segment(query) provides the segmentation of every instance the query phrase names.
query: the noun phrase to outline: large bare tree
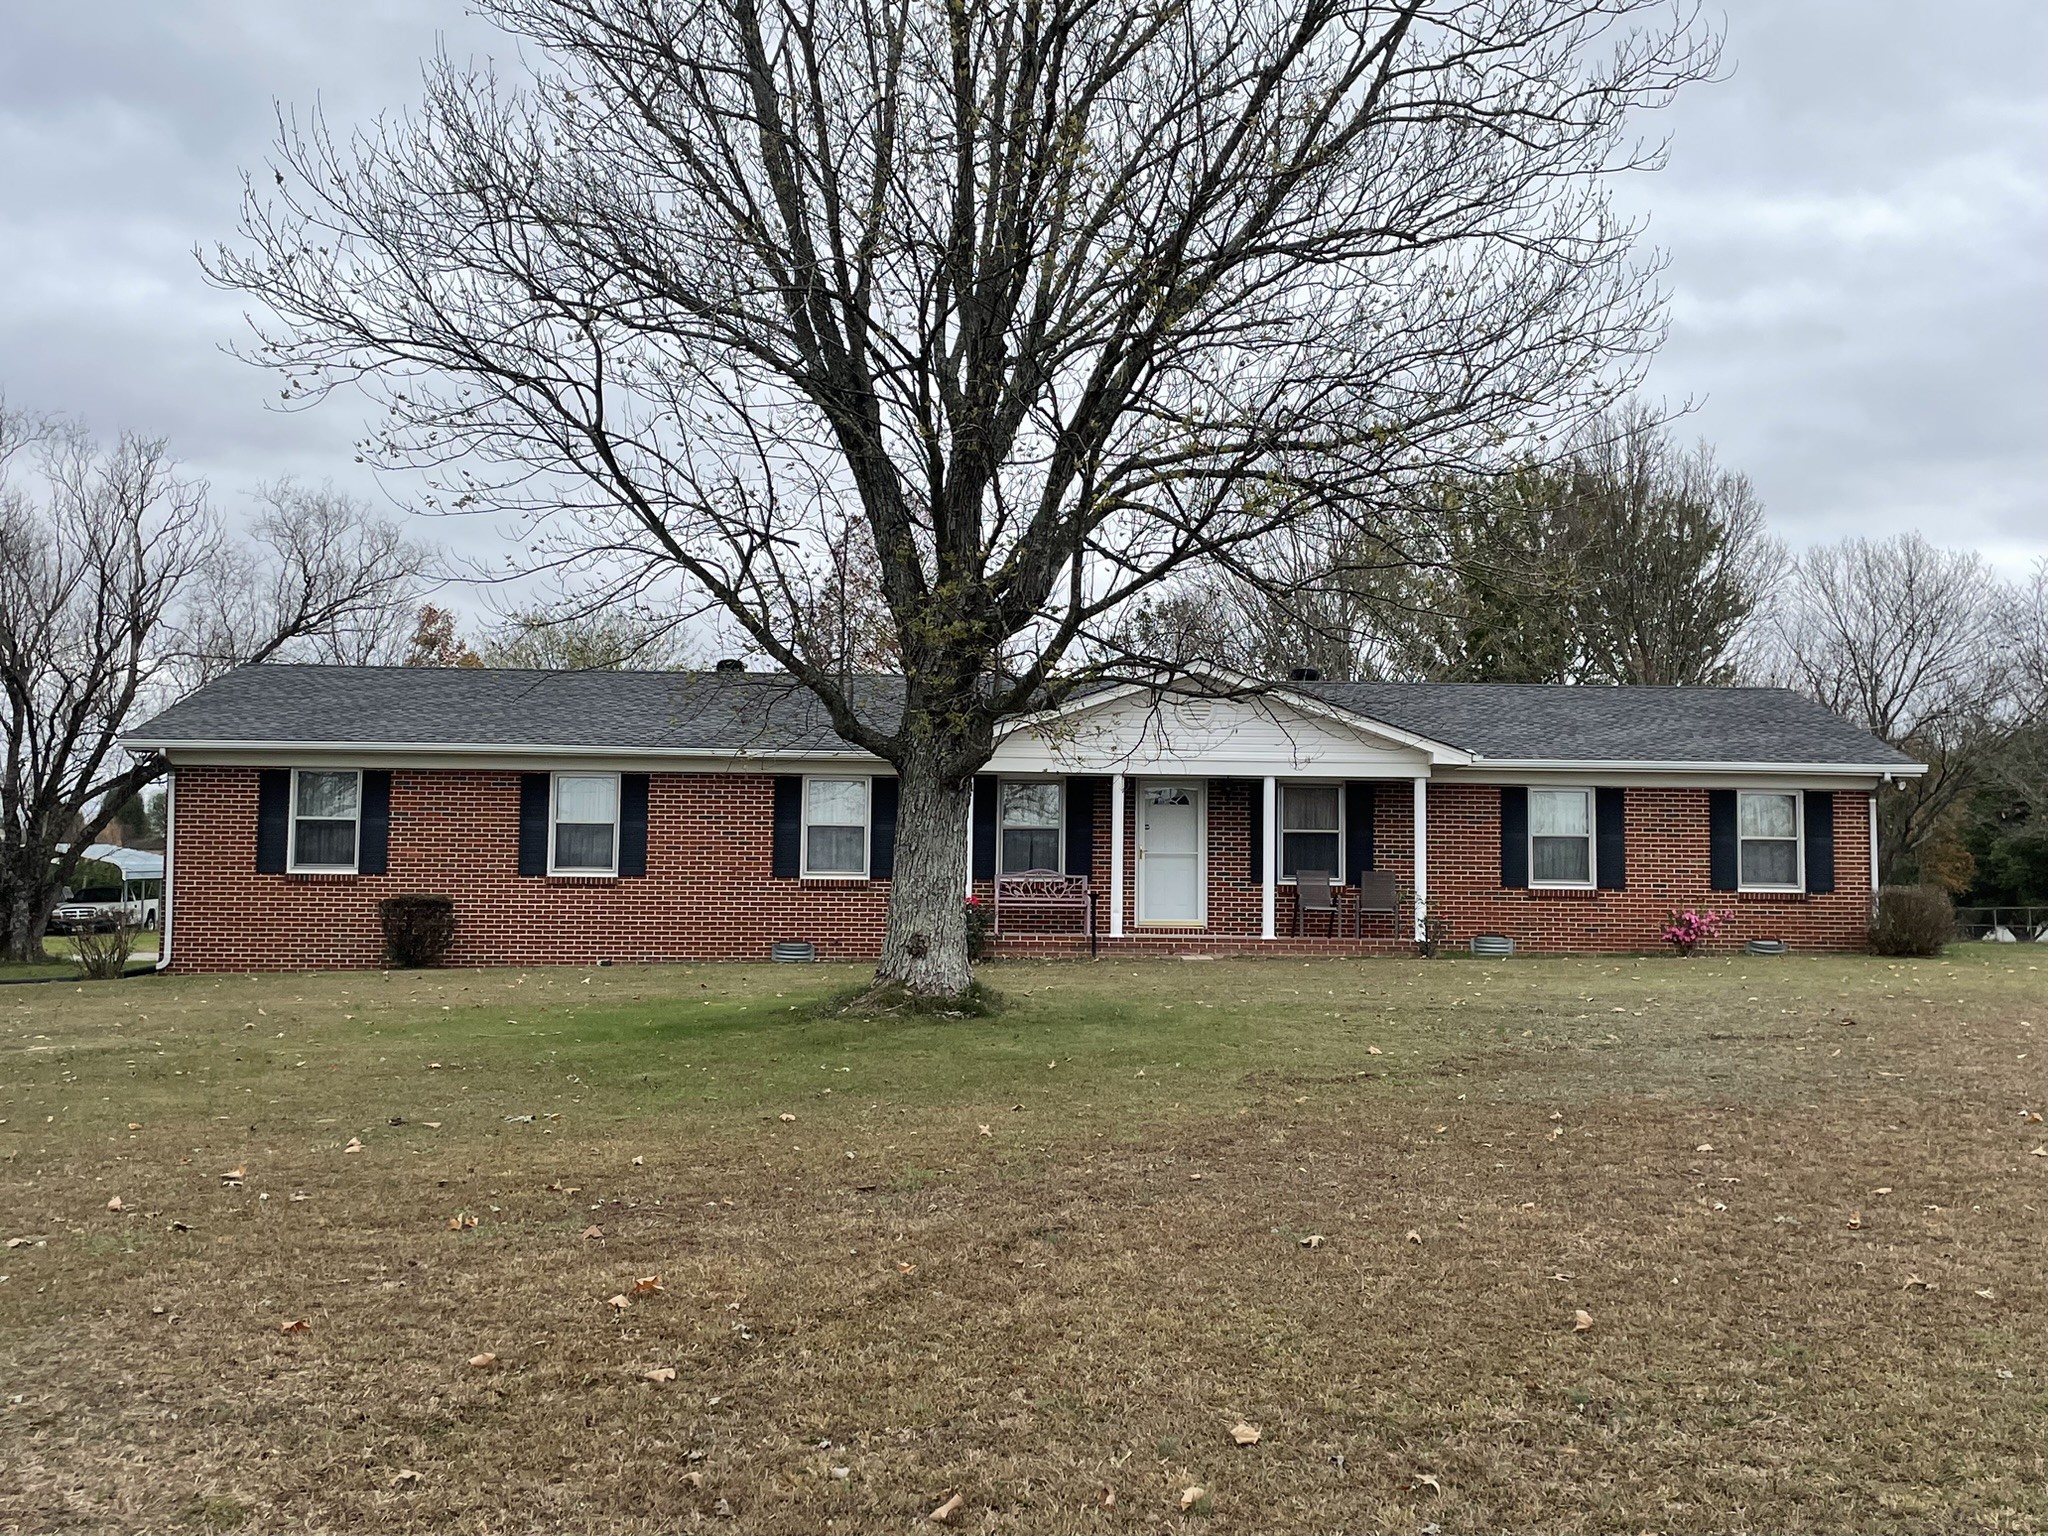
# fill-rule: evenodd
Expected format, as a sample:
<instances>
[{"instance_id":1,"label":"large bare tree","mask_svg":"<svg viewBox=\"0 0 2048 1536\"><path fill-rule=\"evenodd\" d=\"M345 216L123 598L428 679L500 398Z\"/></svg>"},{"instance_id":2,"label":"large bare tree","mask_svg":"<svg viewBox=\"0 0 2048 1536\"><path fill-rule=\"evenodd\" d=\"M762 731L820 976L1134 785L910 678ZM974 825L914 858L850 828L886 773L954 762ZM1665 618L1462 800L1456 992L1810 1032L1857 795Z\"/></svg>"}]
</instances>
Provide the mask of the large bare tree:
<instances>
[{"instance_id":1,"label":"large bare tree","mask_svg":"<svg viewBox=\"0 0 2048 1536\"><path fill-rule=\"evenodd\" d=\"M985 0L476 0L538 63L523 83L436 60L417 113L347 137L294 119L245 205L244 240L208 266L277 316L255 355L285 370L295 399L361 381L384 409L365 456L439 472L441 506L528 514L534 548L624 584L681 580L821 701L841 736L896 765L900 834L880 980L938 996L969 984L961 891L968 787L1007 720L1149 662L1112 644L1123 608L1181 567L1249 548L1319 513L1368 526L1427 479L1489 466L1507 445L1562 430L1624 385L1661 330L1661 293L1607 201L1607 174L1656 162L1631 117L1713 70L1716 39L1664 0ZM865 524L908 692L888 719L858 710L832 538L848 517Z\"/></svg>"},{"instance_id":2,"label":"large bare tree","mask_svg":"<svg viewBox=\"0 0 2048 1536\"><path fill-rule=\"evenodd\" d=\"M1884 819L1882 877L1888 884L1935 875L1926 863L1931 844L1978 782L1990 755L2013 724L2016 676L2007 642L2015 597L1979 553L1938 548L1916 533L1879 541L1853 539L1804 551L1789 576L1776 617L1776 674L1881 739L1927 761L1930 772L1880 801Z\"/></svg>"},{"instance_id":3,"label":"large bare tree","mask_svg":"<svg viewBox=\"0 0 2048 1536\"><path fill-rule=\"evenodd\" d=\"M132 759L118 746L121 732L180 690L226 666L284 656L347 660L361 653L406 605L425 565L426 552L343 496L282 484L264 491L259 515L231 534L207 502L206 486L179 474L163 442L128 436L104 448L79 427L10 411L0 402L0 908L0 961L40 959L47 920L83 850L166 765L159 758Z\"/></svg>"}]
</instances>

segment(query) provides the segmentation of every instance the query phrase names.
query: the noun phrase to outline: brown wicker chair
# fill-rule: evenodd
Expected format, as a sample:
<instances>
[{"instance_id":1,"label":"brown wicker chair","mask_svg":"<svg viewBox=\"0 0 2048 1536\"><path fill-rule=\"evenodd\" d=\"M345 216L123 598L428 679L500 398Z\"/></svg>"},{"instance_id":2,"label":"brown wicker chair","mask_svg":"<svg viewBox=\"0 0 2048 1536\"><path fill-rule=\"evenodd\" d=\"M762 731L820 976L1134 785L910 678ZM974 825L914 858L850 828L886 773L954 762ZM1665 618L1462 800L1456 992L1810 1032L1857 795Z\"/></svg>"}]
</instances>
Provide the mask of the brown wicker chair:
<instances>
[{"instance_id":1,"label":"brown wicker chair","mask_svg":"<svg viewBox=\"0 0 2048 1536\"><path fill-rule=\"evenodd\" d=\"M1362 939L1364 915L1389 915L1393 921L1394 937L1400 938L1400 909L1399 888L1394 874L1389 871L1361 871L1357 877L1356 917L1358 934Z\"/></svg>"},{"instance_id":2,"label":"brown wicker chair","mask_svg":"<svg viewBox=\"0 0 2048 1536\"><path fill-rule=\"evenodd\" d=\"M1323 914L1329 918L1331 938L1341 937L1342 918L1338 895L1332 886L1330 872L1321 870L1299 870L1295 878L1295 935L1304 936L1306 918L1312 914Z\"/></svg>"}]
</instances>

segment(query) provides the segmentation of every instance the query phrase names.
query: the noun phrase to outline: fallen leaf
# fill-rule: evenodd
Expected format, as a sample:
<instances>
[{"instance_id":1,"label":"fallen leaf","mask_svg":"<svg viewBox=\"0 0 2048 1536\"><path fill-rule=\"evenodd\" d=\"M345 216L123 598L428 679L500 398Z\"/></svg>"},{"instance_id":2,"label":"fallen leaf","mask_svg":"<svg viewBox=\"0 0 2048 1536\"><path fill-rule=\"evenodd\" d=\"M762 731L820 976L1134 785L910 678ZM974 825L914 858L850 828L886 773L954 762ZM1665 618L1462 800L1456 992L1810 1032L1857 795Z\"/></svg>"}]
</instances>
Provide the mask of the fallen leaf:
<instances>
[{"instance_id":1,"label":"fallen leaf","mask_svg":"<svg viewBox=\"0 0 2048 1536\"><path fill-rule=\"evenodd\" d=\"M1916 1275L1909 1275L1903 1285L1904 1289L1912 1290L1931 1291L1936 1288L1935 1284L1924 1280Z\"/></svg>"},{"instance_id":2,"label":"fallen leaf","mask_svg":"<svg viewBox=\"0 0 2048 1536\"><path fill-rule=\"evenodd\" d=\"M442 1127L443 1122L435 1121L421 1122L428 1128L438 1129Z\"/></svg>"},{"instance_id":3,"label":"fallen leaf","mask_svg":"<svg viewBox=\"0 0 2048 1536\"><path fill-rule=\"evenodd\" d=\"M930 1512L928 1519L934 1523L947 1524L953 1520L963 1506L964 1500L960 1494L955 1493Z\"/></svg>"},{"instance_id":4,"label":"fallen leaf","mask_svg":"<svg viewBox=\"0 0 2048 1536\"><path fill-rule=\"evenodd\" d=\"M779 1120L785 1123L794 1123L797 1118L796 1114L785 1112L779 1115Z\"/></svg>"},{"instance_id":5,"label":"fallen leaf","mask_svg":"<svg viewBox=\"0 0 2048 1536\"><path fill-rule=\"evenodd\" d=\"M829 1477L833 1480L846 1480L850 1478L850 1468L843 1466L834 1466L829 1469Z\"/></svg>"},{"instance_id":6,"label":"fallen leaf","mask_svg":"<svg viewBox=\"0 0 2048 1536\"><path fill-rule=\"evenodd\" d=\"M677 1373L675 1368L667 1366L655 1366L642 1372L643 1379L656 1383L663 1383L675 1380Z\"/></svg>"},{"instance_id":7,"label":"fallen leaf","mask_svg":"<svg viewBox=\"0 0 2048 1536\"><path fill-rule=\"evenodd\" d=\"M1116 1504L1116 1495L1113 1489L1106 1487L1101 1491L1100 1506L1104 1509L1113 1509Z\"/></svg>"},{"instance_id":8,"label":"fallen leaf","mask_svg":"<svg viewBox=\"0 0 2048 1536\"><path fill-rule=\"evenodd\" d=\"M1419 1245L1423 1242L1422 1236L1418 1230L1410 1229L1406 1234L1406 1241Z\"/></svg>"},{"instance_id":9,"label":"fallen leaf","mask_svg":"<svg viewBox=\"0 0 2048 1536\"><path fill-rule=\"evenodd\" d=\"M1231 1439L1239 1446L1250 1446L1258 1444L1261 1439L1261 1432L1259 1428L1247 1422L1241 1421L1230 1430Z\"/></svg>"},{"instance_id":10,"label":"fallen leaf","mask_svg":"<svg viewBox=\"0 0 2048 1536\"><path fill-rule=\"evenodd\" d=\"M644 1156L634 1156L631 1160L631 1166L644 1166Z\"/></svg>"},{"instance_id":11,"label":"fallen leaf","mask_svg":"<svg viewBox=\"0 0 2048 1536\"><path fill-rule=\"evenodd\" d=\"M2042 1145L2031 1150L2030 1155L2038 1157L2048 1157L2048 1145Z\"/></svg>"},{"instance_id":12,"label":"fallen leaf","mask_svg":"<svg viewBox=\"0 0 2048 1536\"><path fill-rule=\"evenodd\" d=\"M221 1175L222 1181L228 1184L234 1184L243 1181L247 1178L247 1170L245 1165L239 1165L233 1169Z\"/></svg>"},{"instance_id":13,"label":"fallen leaf","mask_svg":"<svg viewBox=\"0 0 2048 1536\"><path fill-rule=\"evenodd\" d=\"M126 1127L131 1131L138 1131L143 1128L140 1122L129 1122Z\"/></svg>"},{"instance_id":14,"label":"fallen leaf","mask_svg":"<svg viewBox=\"0 0 2048 1536\"><path fill-rule=\"evenodd\" d=\"M1368 1045L1367 1049L1368 1054L1377 1056L1383 1054L1380 1048L1374 1045Z\"/></svg>"},{"instance_id":15,"label":"fallen leaf","mask_svg":"<svg viewBox=\"0 0 2048 1536\"><path fill-rule=\"evenodd\" d=\"M300 1318L283 1322L280 1326L280 1333L287 1335L302 1334L310 1331L310 1324L305 1318Z\"/></svg>"},{"instance_id":16,"label":"fallen leaf","mask_svg":"<svg viewBox=\"0 0 2048 1536\"><path fill-rule=\"evenodd\" d=\"M682 1475L681 1481L687 1486L693 1489L701 1489L703 1485L703 1476L701 1472L693 1470Z\"/></svg>"},{"instance_id":17,"label":"fallen leaf","mask_svg":"<svg viewBox=\"0 0 2048 1536\"><path fill-rule=\"evenodd\" d=\"M448 1220L447 1225L450 1230L457 1230L472 1229L478 1226L478 1217L464 1213L452 1216Z\"/></svg>"},{"instance_id":18,"label":"fallen leaf","mask_svg":"<svg viewBox=\"0 0 2048 1536\"><path fill-rule=\"evenodd\" d=\"M980 1136L987 1137L992 1137L992 1127L988 1124L978 1124L978 1132Z\"/></svg>"},{"instance_id":19,"label":"fallen leaf","mask_svg":"<svg viewBox=\"0 0 2048 1536\"><path fill-rule=\"evenodd\" d=\"M1995 1293L1992 1289L1978 1289L1974 1293L1978 1298L1986 1300L1996 1300Z\"/></svg>"},{"instance_id":20,"label":"fallen leaf","mask_svg":"<svg viewBox=\"0 0 2048 1536\"><path fill-rule=\"evenodd\" d=\"M1434 1475L1417 1473L1414 1478L1416 1486L1425 1486L1441 1495L1442 1491L1440 1480Z\"/></svg>"},{"instance_id":21,"label":"fallen leaf","mask_svg":"<svg viewBox=\"0 0 2048 1536\"><path fill-rule=\"evenodd\" d=\"M1204 1487L1198 1485L1184 1488L1179 1500L1179 1508L1183 1511L1189 1510L1206 1497L1207 1491Z\"/></svg>"},{"instance_id":22,"label":"fallen leaf","mask_svg":"<svg viewBox=\"0 0 2048 1536\"><path fill-rule=\"evenodd\" d=\"M469 1358L468 1363L470 1367L481 1370L491 1368L497 1365L498 1357L492 1352L487 1352L480 1353Z\"/></svg>"},{"instance_id":23,"label":"fallen leaf","mask_svg":"<svg viewBox=\"0 0 2048 1536\"><path fill-rule=\"evenodd\" d=\"M658 1275L637 1278L630 1293L635 1296L664 1292L664 1288Z\"/></svg>"},{"instance_id":24,"label":"fallen leaf","mask_svg":"<svg viewBox=\"0 0 2048 1536\"><path fill-rule=\"evenodd\" d=\"M1573 1331L1579 1333L1590 1331L1595 1323L1590 1313L1580 1308L1574 1312Z\"/></svg>"},{"instance_id":25,"label":"fallen leaf","mask_svg":"<svg viewBox=\"0 0 2048 1536\"><path fill-rule=\"evenodd\" d=\"M608 1304L617 1311L622 1312L631 1306L631 1301L625 1294L621 1293L609 1298Z\"/></svg>"},{"instance_id":26,"label":"fallen leaf","mask_svg":"<svg viewBox=\"0 0 2048 1536\"><path fill-rule=\"evenodd\" d=\"M1888 1196L1893 1193L1893 1187L1889 1186L1881 1186L1873 1189L1870 1193L1874 1196Z\"/></svg>"},{"instance_id":27,"label":"fallen leaf","mask_svg":"<svg viewBox=\"0 0 2048 1536\"><path fill-rule=\"evenodd\" d=\"M587 1241L602 1241L604 1236L601 1227L593 1224L582 1233L582 1238Z\"/></svg>"},{"instance_id":28,"label":"fallen leaf","mask_svg":"<svg viewBox=\"0 0 2048 1536\"><path fill-rule=\"evenodd\" d=\"M1322 1234L1310 1234L1299 1239L1299 1246L1310 1249L1318 1249L1326 1243L1327 1239Z\"/></svg>"},{"instance_id":29,"label":"fallen leaf","mask_svg":"<svg viewBox=\"0 0 2048 1536\"><path fill-rule=\"evenodd\" d=\"M343 1150L345 1154L358 1154L364 1150L363 1144L359 1138L352 1137Z\"/></svg>"},{"instance_id":30,"label":"fallen leaf","mask_svg":"<svg viewBox=\"0 0 2048 1536\"><path fill-rule=\"evenodd\" d=\"M416 1471L409 1469L401 1469L392 1477L391 1481L394 1486L407 1487L416 1484L421 1476Z\"/></svg>"},{"instance_id":31,"label":"fallen leaf","mask_svg":"<svg viewBox=\"0 0 2048 1536\"><path fill-rule=\"evenodd\" d=\"M1845 1220L1844 1225L1851 1230L1861 1230L1863 1225L1862 1213L1858 1211Z\"/></svg>"},{"instance_id":32,"label":"fallen leaf","mask_svg":"<svg viewBox=\"0 0 2048 1536\"><path fill-rule=\"evenodd\" d=\"M917 1266L913 1263L905 1261L897 1261L896 1267L899 1273L906 1275L914 1273Z\"/></svg>"},{"instance_id":33,"label":"fallen leaf","mask_svg":"<svg viewBox=\"0 0 2048 1536\"><path fill-rule=\"evenodd\" d=\"M125 1208L123 1198L116 1196L108 1200L105 1208L111 1212L122 1212Z\"/></svg>"}]
</instances>

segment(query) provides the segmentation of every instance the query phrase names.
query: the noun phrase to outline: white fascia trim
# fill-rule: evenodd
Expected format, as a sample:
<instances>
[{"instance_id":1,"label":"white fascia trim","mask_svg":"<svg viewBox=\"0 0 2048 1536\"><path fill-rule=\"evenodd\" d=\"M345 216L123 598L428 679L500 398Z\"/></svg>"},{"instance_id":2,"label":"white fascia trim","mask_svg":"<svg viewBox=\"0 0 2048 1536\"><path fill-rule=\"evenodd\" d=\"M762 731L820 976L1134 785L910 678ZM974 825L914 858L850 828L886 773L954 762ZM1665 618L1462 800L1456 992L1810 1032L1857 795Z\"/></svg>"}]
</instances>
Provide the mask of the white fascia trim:
<instances>
[{"instance_id":1,"label":"white fascia trim","mask_svg":"<svg viewBox=\"0 0 2048 1536\"><path fill-rule=\"evenodd\" d=\"M1361 725L1374 735L1424 753L1432 765L1467 766L1476 761L1469 752L1334 705L1279 684L1264 683L1219 669L1190 670L1185 676L1207 678L1227 688L1240 690L1245 700L1276 696L1302 714L1320 717L1356 731ZM1167 683L1152 684L1129 682L1077 698L1057 708L1017 717L999 740L1142 693L1182 693ZM1187 692L1186 697L1202 697Z\"/></svg>"},{"instance_id":2,"label":"white fascia trim","mask_svg":"<svg viewBox=\"0 0 2048 1536\"><path fill-rule=\"evenodd\" d=\"M1620 772L1679 774L1709 773L1728 774L1878 778L1920 777L1929 771L1926 764L1887 765L1827 763L1661 760L1586 760L1475 758L1469 761L1469 767L1490 772L1566 772L1594 774Z\"/></svg>"},{"instance_id":3,"label":"white fascia trim","mask_svg":"<svg viewBox=\"0 0 2048 1536\"><path fill-rule=\"evenodd\" d=\"M296 759L316 757L353 760L368 756L507 759L650 760L709 763L842 761L875 765L884 761L856 748L740 750L561 745L404 742L256 741L163 740L123 737L122 746L132 752L162 752L177 762L180 754L205 754L229 760L274 762L282 758Z\"/></svg>"}]
</instances>

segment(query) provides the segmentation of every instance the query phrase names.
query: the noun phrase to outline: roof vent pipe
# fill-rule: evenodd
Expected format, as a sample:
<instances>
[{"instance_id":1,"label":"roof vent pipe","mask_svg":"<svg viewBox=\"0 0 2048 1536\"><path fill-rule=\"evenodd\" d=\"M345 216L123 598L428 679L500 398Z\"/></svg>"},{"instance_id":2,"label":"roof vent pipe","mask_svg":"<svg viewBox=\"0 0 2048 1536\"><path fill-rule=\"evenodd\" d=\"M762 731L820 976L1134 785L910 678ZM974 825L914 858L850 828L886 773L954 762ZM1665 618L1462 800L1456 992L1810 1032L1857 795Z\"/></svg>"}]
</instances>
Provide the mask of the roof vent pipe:
<instances>
[{"instance_id":1,"label":"roof vent pipe","mask_svg":"<svg viewBox=\"0 0 2048 1536\"><path fill-rule=\"evenodd\" d=\"M747 670L745 662L738 658L722 658L715 663L715 671L719 673L742 673Z\"/></svg>"}]
</instances>

